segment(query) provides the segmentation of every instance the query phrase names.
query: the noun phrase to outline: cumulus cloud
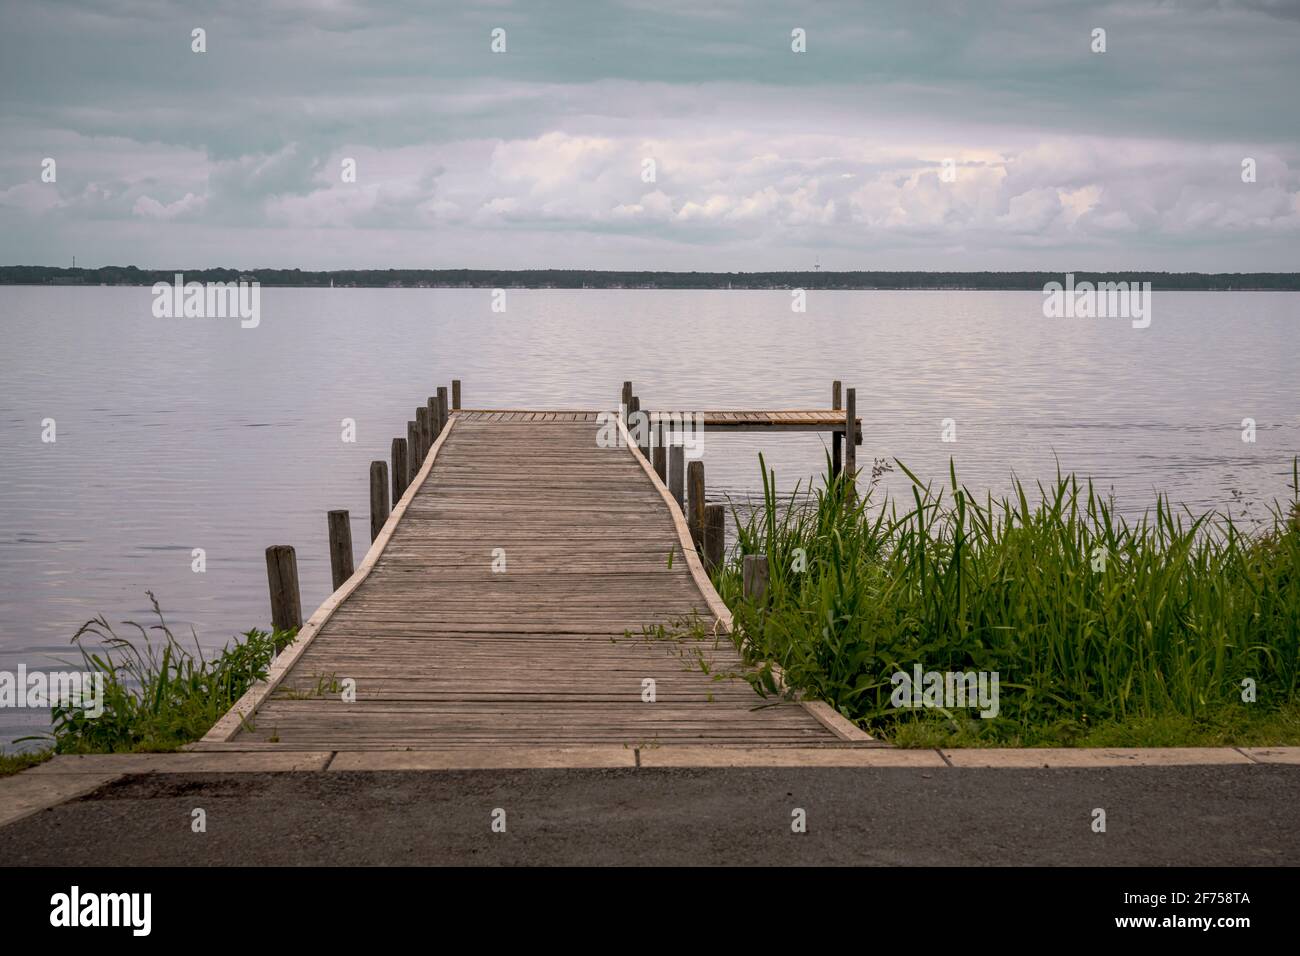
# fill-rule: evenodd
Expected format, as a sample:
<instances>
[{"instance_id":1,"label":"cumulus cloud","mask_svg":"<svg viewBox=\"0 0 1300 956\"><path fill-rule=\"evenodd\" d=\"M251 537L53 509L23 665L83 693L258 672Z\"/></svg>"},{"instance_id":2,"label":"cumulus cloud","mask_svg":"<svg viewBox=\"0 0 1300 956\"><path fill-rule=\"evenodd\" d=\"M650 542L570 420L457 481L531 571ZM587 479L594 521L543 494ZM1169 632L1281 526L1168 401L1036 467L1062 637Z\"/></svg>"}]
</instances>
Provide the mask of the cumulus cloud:
<instances>
[{"instance_id":1,"label":"cumulus cloud","mask_svg":"<svg viewBox=\"0 0 1300 956\"><path fill-rule=\"evenodd\" d=\"M944 177L942 156L928 156L919 148L886 158L859 140L821 141L816 158L782 154L780 144L754 141L755 159L735 162L744 149L734 138L657 143L660 156L647 155L645 142L569 135L556 132L535 139L498 143L480 187L485 194L468 209L444 209L448 220L472 211L479 225L500 221L634 229L640 222L688 230L697 224L726 229L737 238L792 229L895 230L942 240L969 234L1047 235L1097 240L1142 226L1153 236L1212 238L1218 231L1249 227L1284 233L1297 229L1296 202L1300 180L1277 155L1258 156L1259 181L1247 185L1239 179L1241 147L1195 152L1181 143L1060 138L1019 150L987 146L953 158L953 180ZM644 158L655 159L656 183L644 184L640 175ZM679 164L673 158L689 151L690 160Z\"/></svg>"},{"instance_id":2,"label":"cumulus cloud","mask_svg":"<svg viewBox=\"0 0 1300 956\"><path fill-rule=\"evenodd\" d=\"M206 201L204 197L196 196L192 193L186 193L184 197L171 203L163 203L149 196L139 196L131 209L135 215L145 219L164 220L172 220L196 213L204 207Z\"/></svg>"}]
</instances>

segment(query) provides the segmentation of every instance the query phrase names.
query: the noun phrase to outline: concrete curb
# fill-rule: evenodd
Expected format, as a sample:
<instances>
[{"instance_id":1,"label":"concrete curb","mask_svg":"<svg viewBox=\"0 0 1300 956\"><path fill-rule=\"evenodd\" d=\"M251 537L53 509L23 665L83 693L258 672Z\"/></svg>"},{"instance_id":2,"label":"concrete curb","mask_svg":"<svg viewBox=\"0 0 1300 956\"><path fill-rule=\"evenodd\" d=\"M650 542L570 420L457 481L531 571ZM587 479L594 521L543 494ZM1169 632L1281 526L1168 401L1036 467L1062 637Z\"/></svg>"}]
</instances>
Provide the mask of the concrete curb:
<instances>
[{"instance_id":1,"label":"concrete curb","mask_svg":"<svg viewBox=\"0 0 1300 956\"><path fill-rule=\"evenodd\" d=\"M172 773L214 773L490 769L588 769L634 767L925 767L1035 769L1158 766L1285 764L1300 765L1300 747L1256 748L1143 748L909 749L847 743L837 746L800 746L778 747L690 744L627 746L613 744L546 747L504 745L418 749L346 750L212 750L151 754L60 755L6 780L65 775Z\"/></svg>"},{"instance_id":2,"label":"concrete curb","mask_svg":"<svg viewBox=\"0 0 1300 956\"><path fill-rule=\"evenodd\" d=\"M952 766L960 768L1012 768L1017 769L1082 767L1087 768L1127 766L1173 766L1251 764L1256 762L1240 750L1233 748L1101 748L1091 749L1044 748L1040 749L983 749L943 750L942 754Z\"/></svg>"},{"instance_id":3,"label":"concrete curb","mask_svg":"<svg viewBox=\"0 0 1300 956\"><path fill-rule=\"evenodd\" d=\"M327 751L263 752L246 753L236 752L187 752L165 753L66 755L56 756L18 776L34 775L47 776L110 772L118 774L177 773L222 773L320 771L326 768L334 753Z\"/></svg>"},{"instance_id":4,"label":"concrete curb","mask_svg":"<svg viewBox=\"0 0 1300 956\"><path fill-rule=\"evenodd\" d=\"M1275 748L1236 748L1242 753L1259 763L1267 763L1300 764L1300 747L1277 747Z\"/></svg>"},{"instance_id":5,"label":"concrete curb","mask_svg":"<svg viewBox=\"0 0 1300 956\"><path fill-rule=\"evenodd\" d=\"M649 768L688 767L710 768L739 767L757 768L764 767L796 768L801 767L894 767L941 768L947 765L935 750L911 750L883 747L785 748L665 746L640 751L640 766Z\"/></svg>"},{"instance_id":6,"label":"concrete curb","mask_svg":"<svg viewBox=\"0 0 1300 956\"><path fill-rule=\"evenodd\" d=\"M85 772L74 774L35 774L34 769L0 779L0 827L16 822L40 811L86 794L123 776L121 772L111 771Z\"/></svg>"},{"instance_id":7,"label":"concrete curb","mask_svg":"<svg viewBox=\"0 0 1300 956\"><path fill-rule=\"evenodd\" d=\"M0 779L0 827L84 794L131 774L329 772L373 772L541 769L774 768L1031 769L1281 765L1300 765L1300 747L1251 748L1051 749L1000 749L935 750L845 745L824 747L777 747L680 745L633 747L606 745L563 747L450 747L441 749L341 751L251 750L194 751L159 754L62 755L18 774Z\"/></svg>"},{"instance_id":8,"label":"concrete curb","mask_svg":"<svg viewBox=\"0 0 1300 956\"><path fill-rule=\"evenodd\" d=\"M525 769L562 768L575 769L636 768L638 751L634 747L608 746L549 748L491 747L455 750L369 751L340 751L329 765L329 771L367 771Z\"/></svg>"}]
</instances>

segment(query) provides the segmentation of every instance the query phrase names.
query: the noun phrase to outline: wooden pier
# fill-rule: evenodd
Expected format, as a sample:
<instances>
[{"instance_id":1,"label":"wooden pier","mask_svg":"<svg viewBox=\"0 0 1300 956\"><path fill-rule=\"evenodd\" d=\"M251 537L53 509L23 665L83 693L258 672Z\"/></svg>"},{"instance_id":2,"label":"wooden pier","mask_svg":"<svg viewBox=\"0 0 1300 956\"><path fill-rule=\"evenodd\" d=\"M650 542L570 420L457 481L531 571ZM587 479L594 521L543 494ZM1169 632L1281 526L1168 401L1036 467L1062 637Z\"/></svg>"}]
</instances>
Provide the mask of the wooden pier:
<instances>
[{"instance_id":1,"label":"wooden pier","mask_svg":"<svg viewBox=\"0 0 1300 956\"><path fill-rule=\"evenodd\" d=\"M703 466L692 462L689 496L681 479L682 454L658 455L637 446L624 415L615 417L620 442L598 443L596 430L611 417L594 411L460 410L458 381L451 409L443 389L393 444L391 487L387 468L371 467L373 542L354 571L346 514L332 511L328 525L336 589L272 666L268 680L256 684L194 749L207 750L413 750L446 748L698 744L790 747L871 743L870 738L824 704L760 697L740 675L743 667L730 635L731 615L712 587L702 562L721 560L722 504L704 507ZM844 410L712 411L703 413L704 428L849 431ZM296 576L282 549L268 559L278 626L294 625ZM668 476L655 472L657 458L673 461Z\"/></svg>"}]
</instances>

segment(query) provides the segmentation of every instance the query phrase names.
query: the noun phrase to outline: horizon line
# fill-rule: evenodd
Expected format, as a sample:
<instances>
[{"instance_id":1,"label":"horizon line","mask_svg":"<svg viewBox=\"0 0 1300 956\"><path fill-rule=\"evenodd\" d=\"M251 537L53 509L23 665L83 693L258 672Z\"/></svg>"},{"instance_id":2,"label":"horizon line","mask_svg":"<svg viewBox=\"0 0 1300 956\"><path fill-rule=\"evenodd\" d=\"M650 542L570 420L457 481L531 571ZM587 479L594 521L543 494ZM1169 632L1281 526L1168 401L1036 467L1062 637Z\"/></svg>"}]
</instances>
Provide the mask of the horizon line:
<instances>
[{"instance_id":1,"label":"horizon line","mask_svg":"<svg viewBox=\"0 0 1300 956\"><path fill-rule=\"evenodd\" d=\"M343 273L392 273L519 274L550 273L610 276L623 275L646 276L771 276L780 275L847 276L877 275L885 276L922 275L946 276L1105 275L1157 275L1195 277L1241 276L1300 277L1300 271L1211 272L1199 271L1178 271L1138 268L1116 269L977 269L955 270L921 269L820 269L778 268L747 271L725 270L633 269L554 267L498 268L484 267L342 267L311 269L299 267L267 266L235 267L223 265L190 267L186 268L111 264L98 266L52 266L15 263L0 265L0 274L13 270L23 270L59 272L64 274L113 270L153 273L220 272L253 273L300 273L306 275L327 275Z\"/></svg>"}]
</instances>

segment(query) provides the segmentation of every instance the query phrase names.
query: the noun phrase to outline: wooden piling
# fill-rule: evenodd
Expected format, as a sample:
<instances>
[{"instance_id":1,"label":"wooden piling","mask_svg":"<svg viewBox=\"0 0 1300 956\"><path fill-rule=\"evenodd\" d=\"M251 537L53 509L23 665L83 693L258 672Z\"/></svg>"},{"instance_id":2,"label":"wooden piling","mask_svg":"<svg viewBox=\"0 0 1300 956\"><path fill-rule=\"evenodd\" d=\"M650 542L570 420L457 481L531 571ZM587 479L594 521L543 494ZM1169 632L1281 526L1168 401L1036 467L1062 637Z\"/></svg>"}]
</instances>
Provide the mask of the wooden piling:
<instances>
[{"instance_id":1,"label":"wooden piling","mask_svg":"<svg viewBox=\"0 0 1300 956\"><path fill-rule=\"evenodd\" d=\"M354 558L350 525L350 518L348 510L331 510L327 516L330 557L333 589L337 591L354 573Z\"/></svg>"},{"instance_id":2,"label":"wooden piling","mask_svg":"<svg viewBox=\"0 0 1300 956\"><path fill-rule=\"evenodd\" d=\"M667 449L664 443L665 434L662 421L652 426L651 430L653 445L652 453L653 459L653 467L660 480L666 483L668 471L667 462Z\"/></svg>"},{"instance_id":3,"label":"wooden piling","mask_svg":"<svg viewBox=\"0 0 1300 956\"><path fill-rule=\"evenodd\" d=\"M765 596L769 581L769 568L766 554L748 554L743 557L742 574L743 593L746 599L755 603L761 603Z\"/></svg>"},{"instance_id":4,"label":"wooden piling","mask_svg":"<svg viewBox=\"0 0 1300 956\"><path fill-rule=\"evenodd\" d=\"M686 476L688 507L686 512L688 527L697 552L702 552L705 499L705 476L703 462L696 460L688 463Z\"/></svg>"},{"instance_id":5,"label":"wooden piling","mask_svg":"<svg viewBox=\"0 0 1300 956\"><path fill-rule=\"evenodd\" d=\"M422 464L422 459L419 453L419 427L416 421L407 421L407 440L408 462L407 483L408 487L414 480Z\"/></svg>"},{"instance_id":6,"label":"wooden piling","mask_svg":"<svg viewBox=\"0 0 1300 956\"><path fill-rule=\"evenodd\" d=\"M419 433L419 459L421 466L432 444L432 426L430 410L427 406L422 406L417 409L416 417Z\"/></svg>"},{"instance_id":7,"label":"wooden piling","mask_svg":"<svg viewBox=\"0 0 1300 956\"><path fill-rule=\"evenodd\" d=\"M452 402L452 410L460 410L462 406L461 403L461 381L458 379L454 379L451 386Z\"/></svg>"},{"instance_id":8,"label":"wooden piling","mask_svg":"<svg viewBox=\"0 0 1300 956\"><path fill-rule=\"evenodd\" d=\"M371 526L371 542L375 540L387 519L390 511L389 498L389 483L387 471L387 463L383 461L372 461L370 467L370 504Z\"/></svg>"},{"instance_id":9,"label":"wooden piling","mask_svg":"<svg viewBox=\"0 0 1300 956\"><path fill-rule=\"evenodd\" d=\"M848 484L846 500L852 502L856 495L856 390L851 388L846 391L845 409L844 458L844 472Z\"/></svg>"},{"instance_id":10,"label":"wooden piling","mask_svg":"<svg viewBox=\"0 0 1300 956\"><path fill-rule=\"evenodd\" d=\"M679 507L684 507L685 497L685 473L684 448L679 440L670 445L668 451L669 456L668 467L669 478L668 483L670 491L673 495Z\"/></svg>"},{"instance_id":11,"label":"wooden piling","mask_svg":"<svg viewBox=\"0 0 1300 956\"><path fill-rule=\"evenodd\" d=\"M721 504L705 505L703 536L704 550L703 563L706 571L711 573L722 564L725 551L725 506Z\"/></svg>"},{"instance_id":12,"label":"wooden piling","mask_svg":"<svg viewBox=\"0 0 1300 956\"><path fill-rule=\"evenodd\" d=\"M648 463L652 461L652 454L651 450L652 446L651 430L649 424L649 414L645 412L640 412L643 418L641 436L642 440L638 450Z\"/></svg>"},{"instance_id":13,"label":"wooden piling","mask_svg":"<svg viewBox=\"0 0 1300 956\"><path fill-rule=\"evenodd\" d=\"M437 397L436 395L428 397L426 404L428 411L430 430L429 439L426 448L426 454L436 440L441 431Z\"/></svg>"},{"instance_id":14,"label":"wooden piling","mask_svg":"<svg viewBox=\"0 0 1300 956\"><path fill-rule=\"evenodd\" d=\"M624 381L622 388L620 399L620 412L624 417L625 425L627 420L627 414L633 392L631 381Z\"/></svg>"},{"instance_id":15,"label":"wooden piling","mask_svg":"<svg viewBox=\"0 0 1300 956\"><path fill-rule=\"evenodd\" d=\"M635 442L639 449L640 445L636 429L640 416L640 401L638 396L633 395L628 406L628 412L626 424L631 442Z\"/></svg>"},{"instance_id":16,"label":"wooden piling","mask_svg":"<svg viewBox=\"0 0 1300 956\"><path fill-rule=\"evenodd\" d=\"M392 504L395 506L402 497L409 483L409 471L407 442L405 438L397 437L392 440L391 451Z\"/></svg>"},{"instance_id":17,"label":"wooden piling","mask_svg":"<svg viewBox=\"0 0 1300 956\"><path fill-rule=\"evenodd\" d=\"M450 415L450 408L448 394L448 388L440 385L437 389L438 429L439 435L445 429L448 423Z\"/></svg>"},{"instance_id":18,"label":"wooden piling","mask_svg":"<svg viewBox=\"0 0 1300 956\"><path fill-rule=\"evenodd\" d=\"M832 434L832 477L838 477L842 470L842 453L844 433L835 430ZM842 388L841 381L835 380L832 385L832 410L840 410L842 406Z\"/></svg>"},{"instance_id":19,"label":"wooden piling","mask_svg":"<svg viewBox=\"0 0 1300 956\"><path fill-rule=\"evenodd\" d=\"M285 631L302 627L302 611L295 549L291 546L279 545L266 548L266 559L271 608L271 621L274 630Z\"/></svg>"}]
</instances>

